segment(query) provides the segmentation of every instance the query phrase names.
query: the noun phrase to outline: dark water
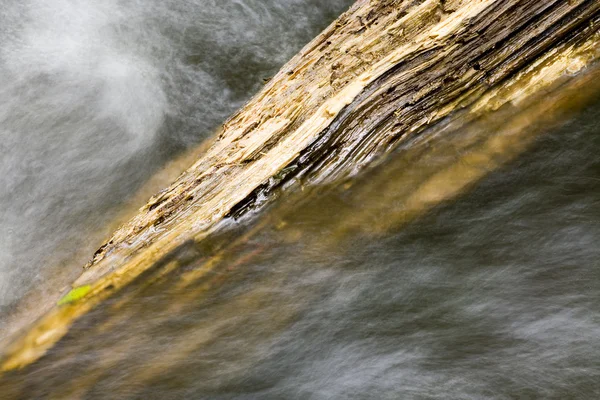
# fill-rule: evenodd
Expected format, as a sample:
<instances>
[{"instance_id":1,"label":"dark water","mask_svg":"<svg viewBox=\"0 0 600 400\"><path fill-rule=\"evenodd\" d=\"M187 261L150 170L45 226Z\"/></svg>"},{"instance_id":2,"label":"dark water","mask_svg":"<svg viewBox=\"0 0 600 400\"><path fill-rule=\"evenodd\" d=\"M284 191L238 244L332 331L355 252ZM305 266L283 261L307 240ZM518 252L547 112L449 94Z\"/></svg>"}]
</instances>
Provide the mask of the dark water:
<instances>
[{"instance_id":1,"label":"dark water","mask_svg":"<svg viewBox=\"0 0 600 400\"><path fill-rule=\"evenodd\" d=\"M282 399L594 399L600 397L600 221L599 100L580 115L541 136L529 152L489 176L457 200L439 206L409 224L374 235L370 224L336 239L342 214L368 210L358 186L326 191L291 212L285 207L273 209L251 221L229 222L221 235L205 243L189 243L151 272L75 324L68 335L46 357L24 371L7 374L0 382L0 388L9 398ZM358 180L394 179L384 172L394 167L395 156ZM364 220L375 225L390 217L383 212ZM166 273L172 260L178 260L182 267ZM388 212L403 204L389 201Z\"/></svg>"},{"instance_id":2,"label":"dark water","mask_svg":"<svg viewBox=\"0 0 600 400\"><path fill-rule=\"evenodd\" d=\"M393 175L381 173L394 167L395 159L357 179L357 185L323 192L292 211L276 207L251 220L225 223L223 233L210 241L185 245L175 257L183 266L169 273L153 271L74 324L69 334L38 363L0 378L0 398L214 399L600 399L600 197L600 98L584 112L541 136L528 153L491 174L459 199L439 206L407 225L389 223L389 216L403 203L394 200ZM137 36L152 24L140 24L131 41L148 43L206 24L206 36L193 34L178 50L193 58L163 58L165 69L175 59L181 62L172 76L210 76L227 95L214 91L207 104L193 100L204 86L189 86L189 103L164 100L188 110L191 121L166 113L149 138L123 130L81 130L92 118L71 121L48 137L41 135L45 124L23 130L49 139L42 143L12 137L11 157L1 159L1 171L18 171L25 154L69 175L73 165L83 165L75 173L91 193L103 193L103 209L110 209L127 195L113 193L139 184L146 175L137 171L155 161L147 155L169 158L188 143L194 143L259 84L235 68L249 64L247 75L258 78L277 65L283 46L287 52L316 33L311 30L344 7L342 2L233 2L219 3L118 3L124 10L137 4L138 15L166 16L158 36ZM14 236L1 268L5 300L20 293L15 284L28 285L36 271L22 261L39 257L33 237L50 249L54 244L45 231L34 234L34 221L55 222L54 208L17 184L5 199L1 197L3 224L23 236ZM388 206L362 219L362 226L340 237L341 215L366 213L382 193L366 197L358 189L364 180L380 182ZM44 199L63 196L71 180L57 173L27 175ZM200 62L189 49L217 44L233 58L246 53L226 71L227 61L210 66L220 52ZM87 192L69 192L80 213L89 213L100 201ZM114 134L100 153L85 153L97 133ZM72 216L64 199L62 212L74 220L57 231L81 233L81 219ZM185 85L163 87L164 99L184 98ZM236 24L219 31L212 22L229 18L237 14ZM116 95L110 101L147 108ZM60 96L78 96L86 91L65 89ZM13 89L20 93L32 84L29 78ZM143 141L141 147L128 148L126 138ZM265 64L243 63L261 53ZM88 3L64 2L70 6L90 7ZM35 119L24 110L23 124ZM18 211L28 203L32 214ZM171 258L159 265L166 272ZM45 97L31 94L37 101L50 101ZM63 85L78 84L71 76ZM3 9L4 15L23 6ZM55 140L55 153L46 149ZM185 128L169 130L170 123ZM385 224L385 233L374 227Z\"/></svg>"},{"instance_id":3,"label":"dark water","mask_svg":"<svg viewBox=\"0 0 600 400\"><path fill-rule=\"evenodd\" d=\"M114 226L108 224L142 184L167 161L210 135L215 127L259 90L267 78L351 4L352 0L191 0L102 0L1 0L0 5L0 317L30 289L53 302L59 290L80 274L80 268ZM55 280L47 285L50 275Z\"/></svg>"}]
</instances>

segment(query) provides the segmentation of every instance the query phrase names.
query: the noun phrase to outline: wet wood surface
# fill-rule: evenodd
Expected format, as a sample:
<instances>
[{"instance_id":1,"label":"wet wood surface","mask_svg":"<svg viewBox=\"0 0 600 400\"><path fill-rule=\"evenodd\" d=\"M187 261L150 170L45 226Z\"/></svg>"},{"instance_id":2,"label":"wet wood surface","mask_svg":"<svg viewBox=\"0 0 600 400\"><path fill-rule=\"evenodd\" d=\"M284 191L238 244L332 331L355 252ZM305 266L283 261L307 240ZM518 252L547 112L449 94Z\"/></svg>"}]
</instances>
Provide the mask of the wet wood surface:
<instances>
[{"instance_id":1,"label":"wet wood surface","mask_svg":"<svg viewBox=\"0 0 600 400\"><path fill-rule=\"evenodd\" d=\"M360 0L280 70L258 95L223 125L210 148L174 183L150 199L129 222L118 229L95 254L71 290L55 308L15 338L3 352L2 371L24 368L39 360L69 332L71 325L109 298L136 295L130 283L144 281L148 284L182 266L175 256L191 243L201 243L217 233L224 220L243 217L271 202L276 203L279 194L346 180L379 163L392 149L466 130L471 134L457 136L456 146L470 152L470 169L455 160L412 177L404 200L408 205L404 214L390 217L389 224L397 224L422 212L435 204L453 197L505 160L516 157L539 132L531 127L585 101L585 97L574 100L573 88L594 85L600 49L600 2L595 0L549 1L520 0L427 1ZM432 146L418 147L407 159L404 170L408 175L412 165L426 165ZM339 233L362 225L360 214L346 216ZM180 282L196 282L212 268L202 268L185 273ZM503 114L503 123L486 123L489 114Z\"/></svg>"}]
</instances>

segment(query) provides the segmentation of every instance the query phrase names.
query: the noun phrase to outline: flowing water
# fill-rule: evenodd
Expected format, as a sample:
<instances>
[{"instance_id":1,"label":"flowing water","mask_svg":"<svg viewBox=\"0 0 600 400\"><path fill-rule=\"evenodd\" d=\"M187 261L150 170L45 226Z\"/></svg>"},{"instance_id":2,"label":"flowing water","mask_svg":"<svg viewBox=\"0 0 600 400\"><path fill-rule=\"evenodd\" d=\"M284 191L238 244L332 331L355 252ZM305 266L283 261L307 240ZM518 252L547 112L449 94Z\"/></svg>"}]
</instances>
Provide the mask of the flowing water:
<instances>
[{"instance_id":1,"label":"flowing water","mask_svg":"<svg viewBox=\"0 0 600 400\"><path fill-rule=\"evenodd\" d=\"M600 269L600 160L600 101L599 97L586 110L541 135L528 152L494 172L456 200L442 204L409 223L395 224L389 218L402 204L402 186L395 184L402 154L411 147L399 149L384 164L339 187L313 189L309 201L274 206L254 218L224 222L222 233L208 241L186 244L130 286L75 323L68 335L40 361L25 370L9 373L0 379L0 392L7 398L221 399L600 399ZM123 130L113 141L136 138L136 150L123 145L90 154L86 139L72 142L76 126L91 119L61 121L73 130L71 138L64 126L47 140L86 168L104 170L112 179L81 171L83 185L101 192L104 211L126 198L126 189L140 185L147 173L132 172L154 162L149 155L169 158L177 151L164 149L171 140L195 143L194 127L208 122L199 113L213 113L216 105L198 105L188 101L194 122L166 114L150 138ZM233 59L241 47L250 54L280 44L277 39L290 35L289 49L303 42L299 38L336 13L344 4L324 6L314 2L245 2L227 3L240 12L233 32L249 20L262 35L237 44L235 35L225 34L213 44L230 50ZM90 88L89 100L135 120L134 105L149 113L160 103L172 107L185 85L158 90L165 97L149 97L151 86L139 85L150 91L129 102L136 91L118 92L119 107ZM230 87L240 99L259 86L244 75L259 77L270 68L251 67L246 73L240 60L240 70L212 70L219 88ZM165 3L152 12L174 13L171 30L164 28L154 39L197 28L201 4L195 16ZM36 249L35 240L51 240L35 231L27 213L13 211L15 229L30 241L19 246ZM207 72L210 59L185 65L172 74ZM83 224L98 215L82 217L59 229L81 235ZM54 181L34 174L28 178L64 195L56 186L74 179ZM86 93L68 87L78 82L71 77L64 87L47 86L67 97ZM86 200L75 202L86 215L100 202L74 190ZM340 228L353 212L364 217L340 236ZM15 146L33 142L13 140L10 167L28 159L14 155ZM49 207L43 217L35 221L44 226L55 218ZM235 103L216 93L225 113ZM21 112L45 97L31 94ZM264 63L275 66L274 54L266 50ZM153 119L142 118L122 126L138 126ZM361 189L367 182L377 189L366 195ZM36 268L32 267L18 279L30 279ZM114 157L130 157L120 168ZM4 208L23 204L14 199L22 188ZM15 245L7 246L13 253L25 258ZM299 24L297 33L290 31L291 20ZM187 129L169 131L170 123ZM175 261L181 266L174 270L166 267ZM40 207L31 195L31 207ZM78 83L91 85L89 77Z\"/></svg>"},{"instance_id":2,"label":"flowing water","mask_svg":"<svg viewBox=\"0 0 600 400\"><path fill-rule=\"evenodd\" d=\"M351 4L352 0L190 0L102 0L0 0L0 318L12 312L15 304L33 291L52 305L60 289L76 278L82 266L113 228L117 210L125 207L132 195L148 178L176 155L196 145L211 134L215 127L246 101L291 57ZM0 328L0 339L7 333Z\"/></svg>"}]
</instances>

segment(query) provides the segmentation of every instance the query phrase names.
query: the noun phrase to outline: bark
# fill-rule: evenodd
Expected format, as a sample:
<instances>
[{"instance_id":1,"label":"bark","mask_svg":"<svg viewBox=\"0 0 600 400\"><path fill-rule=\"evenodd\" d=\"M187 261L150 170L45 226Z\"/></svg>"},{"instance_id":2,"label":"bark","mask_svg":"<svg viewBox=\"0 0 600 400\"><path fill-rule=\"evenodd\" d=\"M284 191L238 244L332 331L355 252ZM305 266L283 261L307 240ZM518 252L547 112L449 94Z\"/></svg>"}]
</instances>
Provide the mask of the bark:
<instances>
[{"instance_id":1,"label":"bark","mask_svg":"<svg viewBox=\"0 0 600 400\"><path fill-rule=\"evenodd\" d=\"M1 365L4 371L21 368L35 361L65 335L73 322L132 282L159 268L164 272L179 265L161 262L190 241L199 242L215 232L224 218L238 218L275 198L275 193L347 179L383 160L385 155L399 146L415 146L398 174L420 165L419 174L406 176L406 210L376 229L381 231L414 217L424 210L459 193L497 165L518 155L538 132L531 126L585 102L581 87L597 85L596 61L600 56L600 3L596 0L477 0L415 1L393 0L361 0L300 52L265 86L264 90L225 123L207 152L169 187L153 197L97 251L70 293L60 304L9 345ZM456 133L456 147L475 150L467 168L460 162L430 166L425 162L436 150L422 144ZM360 216L345 215L339 233L361 225ZM502 115L502 120L489 121L490 114ZM365 185L365 193L379 189Z\"/></svg>"}]
</instances>

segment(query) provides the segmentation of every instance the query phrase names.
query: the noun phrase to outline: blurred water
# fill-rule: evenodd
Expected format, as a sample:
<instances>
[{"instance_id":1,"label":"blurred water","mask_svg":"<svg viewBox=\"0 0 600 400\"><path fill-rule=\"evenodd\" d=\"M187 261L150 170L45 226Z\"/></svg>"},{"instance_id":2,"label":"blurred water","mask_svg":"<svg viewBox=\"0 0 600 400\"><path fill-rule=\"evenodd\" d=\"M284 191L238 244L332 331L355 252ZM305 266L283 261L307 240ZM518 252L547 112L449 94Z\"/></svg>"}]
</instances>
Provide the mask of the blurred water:
<instances>
[{"instance_id":1,"label":"blurred water","mask_svg":"<svg viewBox=\"0 0 600 400\"><path fill-rule=\"evenodd\" d=\"M174 255L75 323L67 336L35 365L0 377L0 398L234 399L600 399L600 167L600 99L580 115L542 136L528 153L488 176L469 192L400 228L387 221L402 204L390 191L403 189L393 182L396 158L356 179L358 184L325 192L292 211L274 208L244 224L228 221L222 235L200 243L188 243ZM201 140L288 58L351 2L285 1L192 1L100 2L54 1L5 2L1 14L0 115L0 188L0 305L9 304L27 288L44 281L41 259L72 259L73 252L96 245L88 227L101 232L113 213L149 175L176 154ZM339 238L340 225L347 215L375 210L356 228ZM360 181L372 181L387 193L362 194ZM164 277L160 268L176 259L183 265ZM371 226L386 221L385 235L373 235ZM383 200L386 207L365 205Z\"/></svg>"},{"instance_id":2,"label":"blurred water","mask_svg":"<svg viewBox=\"0 0 600 400\"><path fill-rule=\"evenodd\" d=\"M0 317L31 288L51 303L59 290L80 273L80 267L109 232L109 222L141 184L167 161L206 138L219 123L240 106L286 61L353 2L349 0L320 1L316 0L148 0L140 1L104 0L1 0L0 5Z\"/></svg>"},{"instance_id":3,"label":"blurred water","mask_svg":"<svg viewBox=\"0 0 600 400\"><path fill-rule=\"evenodd\" d=\"M235 224L232 220L220 236L198 243L188 242L125 289L76 322L64 339L39 361L24 370L10 373L0 378L0 390L7 398L280 399L591 399L600 398L600 194L600 126L600 99L585 112L541 137L526 155L498 170L456 201L444 203L410 223L374 236L366 218L362 228L333 241L347 212L361 213L368 209L359 181L391 182L398 156L360 177L357 185L328 190L297 207L275 207L253 221ZM387 210L371 216L373 225L388 218L402 203L402 188L390 183L390 190L399 189L397 202L386 192ZM176 260L181 266L165 274L162 269ZM378 202L379 193L373 193L368 202Z\"/></svg>"}]
</instances>

